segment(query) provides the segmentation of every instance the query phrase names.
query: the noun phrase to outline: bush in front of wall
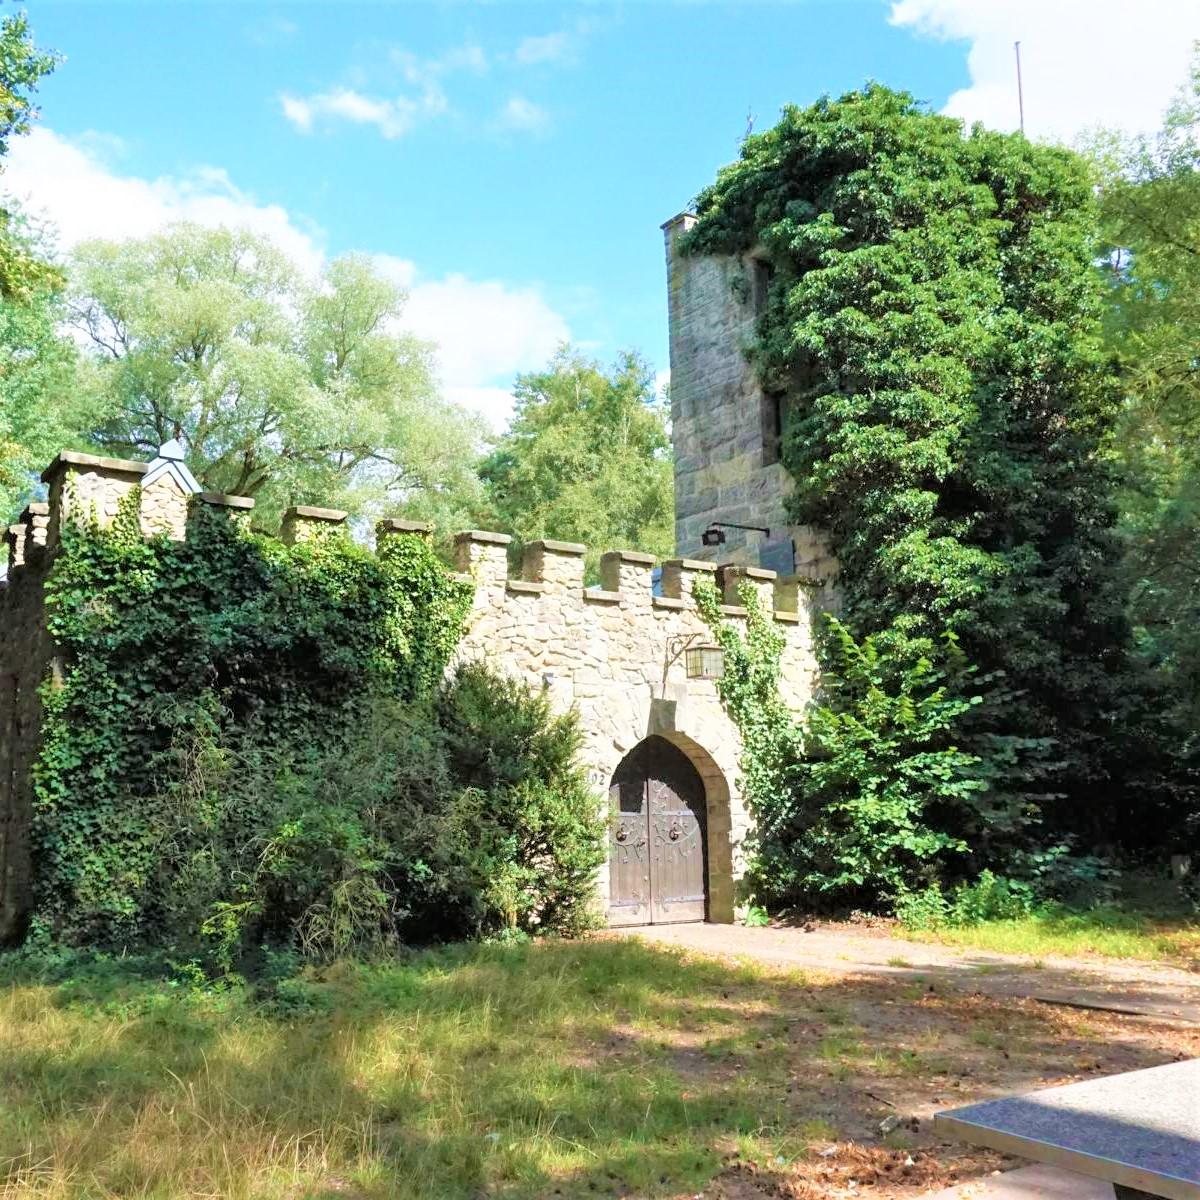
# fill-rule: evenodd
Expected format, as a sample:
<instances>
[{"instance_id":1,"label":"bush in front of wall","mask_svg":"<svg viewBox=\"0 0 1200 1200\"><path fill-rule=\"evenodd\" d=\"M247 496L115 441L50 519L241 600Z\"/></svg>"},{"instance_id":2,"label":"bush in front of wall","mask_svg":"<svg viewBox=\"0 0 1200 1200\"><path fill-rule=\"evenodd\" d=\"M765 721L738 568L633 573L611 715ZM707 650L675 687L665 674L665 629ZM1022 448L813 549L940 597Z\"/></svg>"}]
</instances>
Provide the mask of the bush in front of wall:
<instances>
[{"instance_id":1,"label":"bush in front of wall","mask_svg":"<svg viewBox=\"0 0 1200 1200\"><path fill-rule=\"evenodd\" d=\"M258 944L292 946L311 958L511 929L575 931L586 925L604 835L597 802L573 760L580 734L573 716L553 716L544 696L469 665L447 684L445 670L460 637L472 592L419 537L388 537L374 554L336 532L290 546L243 528L218 511L198 507L184 541L142 537L134 494L108 528L93 521L67 525L47 586L48 627L61 651L61 667L43 687L43 748L35 773L33 834L38 866L34 940L119 949L151 945L229 969Z\"/></svg>"}]
</instances>

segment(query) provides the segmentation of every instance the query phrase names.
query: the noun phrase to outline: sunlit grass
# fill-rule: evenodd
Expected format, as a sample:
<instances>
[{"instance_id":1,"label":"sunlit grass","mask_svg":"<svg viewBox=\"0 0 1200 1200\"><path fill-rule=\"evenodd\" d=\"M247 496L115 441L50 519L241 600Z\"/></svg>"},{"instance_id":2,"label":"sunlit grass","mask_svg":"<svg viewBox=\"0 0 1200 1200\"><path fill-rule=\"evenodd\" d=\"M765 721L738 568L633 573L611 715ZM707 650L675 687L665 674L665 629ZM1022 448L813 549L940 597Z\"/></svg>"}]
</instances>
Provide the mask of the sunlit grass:
<instances>
[{"instance_id":1,"label":"sunlit grass","mask_svg":"<svg viewBox=\"0 0 1200 1200\"><path fill-rule=\"evenodd\" d=\"M669 1198L710 1193L739 1164L778 1174L785 1194L826 1194L828 1181L885 1169L911 1186L944 1185L939 1149L907 1150L874 1137L882 1114L936 1104L963 1081L996 1090L1011 1063L994 1048L1024 1049L1023 1087L1047 1063L1057 1074L1066 1046L1094 1062L1098 1051L1078 1042L1063 1014L934 991L912 981L853 981L706 958L627 939L454 948L378 965L346 963L271 984L215 990L134 972L126 963L60 964L52 981L46 967L0 956L0 1196L7 1200L252 1200L515 1200L585 1196ZM1178 1051L1174 1035L1169 1048L1130 1049L1132 1067L1161 1061Z\"/></svg>"},{"instance_id":2,"label":"sunlit grass","mask_svg":"<svg viewBox=\"0 0 1200 1200\"><path fill-rule=\"evenodd\" d=\"M1164 961L1178 965L1200 965L1200 922L1186 918L1158 918L1115 907L1103 907L1084 912L1050 909L1019 919L991 921L975 925L905 933L906 937L1005 953L1036 956L1100 956Z\"/></svg>"},{"instance_id":3,"label":"sunlit grass","mask_svg":"<svg viewBox=\"0 0 1200 1200\"><path fill-rule=\"evenodd\" d=\"M0 993L0 1195L7 1197L215 1196L229 1198L534 1196L578 1193L676 1195L710 1180L731 1143L789 1159L805 1149L781 1103L785 1060L764 1053L761 1038L780 1023L774 1007L788 979L653 950L632 942L456 949L421 956L408 965L340 966L285 993L291 1011L256 1004L241 990L220 994L105 976L57 985L16 981ZM722 1068L723 1057L758 1059L750 1072ZM696 1055L698 1070L678 1055L691 1043L718 1053Z\"/></svg>"}]
</instances>

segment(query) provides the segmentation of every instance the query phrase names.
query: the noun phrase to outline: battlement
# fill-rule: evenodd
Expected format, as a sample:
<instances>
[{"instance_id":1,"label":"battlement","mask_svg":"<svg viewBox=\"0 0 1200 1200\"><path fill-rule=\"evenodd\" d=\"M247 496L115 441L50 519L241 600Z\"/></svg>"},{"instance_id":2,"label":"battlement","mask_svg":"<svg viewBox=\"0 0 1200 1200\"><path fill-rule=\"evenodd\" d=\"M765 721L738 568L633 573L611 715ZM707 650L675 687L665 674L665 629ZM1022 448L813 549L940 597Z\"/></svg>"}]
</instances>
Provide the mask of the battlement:
<instances>
[{"instance_id":1,"label":"battlement","mask_svg":"<svg viewBox=\"0 0 1200 1200\"><path fill-rule=\"evenodd\" d=\"M738 795L740 736L723 705L718 684L724 661L693 595L697 579L712 580L719 592L721 614L736 624L747 619L743 590L748 585L781 634L780 679L782 699L798 711L811 699L819 677L810 630L825 592L810 581L743 563L718 563L679 556L657 565L653 555L615 548L601 555L599 586L585 586L586 546L549 538L525 544L518 569L510 573L508 534L470 529L454 536L455 567L472 584L473 602L450 669L478 660L545 693L555 711L577 711L581 734L580 758L598 792L608 788L621 761L645 738L665 739L694 762L708 794L705 891L708 920L733 920L735 880L741 869L740 846L750 828L750 815ZM34 865L29 843L34 765L40 752L42 685L62 669L47 623L44 582L67 523L94 520L106 526L134 502L143 535L186 540L199 512L216 511L237 525L251 520L254 499L203 491L184 465L181 447L167 443L152 464L64 451L47 469L48 500L30 505L8 530L9 582L0 592L4 617L0 639L0 726L9 732L0 749L9 766L0 779L0 943L20 937L31 894ZM346 511L299 504L285 511L279 537L289 545L352 535ZM430 524L390 516L376 523L376 548L395 538L432 539ZM608 874L601 879L601 895L608 896Z\"/></svg>"},{"instance_id":2,"label":"battlement","mask_svg":"<svg viewBox=\"0 0 1200 1200\"><path fill-rule=\"evenodd\" d=\"M655 557L635 550L610 550L600 556L600 586L585 587L586 545L546 539L526 544L518 574L509 574L509 534L470 529L454 535L455 566L476 585L476 608L508 603L527 606L533 597L571 598L590 608L646 609L660 613L695 608L692 585L697 578L713 577L723 600L722 612L731 618L745 617L738 586L751 584L762 608L783 624L801 622L808 583L799 577L779 578L773 570L676 557L661 564L661 586L654 587ZM221 509L233 520L249 520L255 504L252 498L191 489L188 477L141 462L63 451L41 476L49 488L49 501L31 504L7 531L10 579L28 565L38 563L57 546L64 519L96 519L103 526L114 520L121 504L137 490L141 529L145 535L185 539L190 516L198 506ZM298 504L285 511L279 536L287 545L303 542L346 525L348 514L340 510ZM435 529L429 524L390 516L376 523L376 542L395 536L431 537Z\"/></svg>"},{"instance_id":3,"label":"battlement","mask_svg":"<svg viewBox=\"0 0 1200 1200\"><path fill-rule=\"evenodd\" d=\"M783 623L799 623L809 584L798 577L778 578L774 571L732 564L724 565L678 557L661 563L661 585L655 592L653 575L659 565L653 555L627 550L610 550L600 557L600 586L586 587L584 565L588 548L582 544L549 540L533 541L524 547L519 574L510 575L508 549L511 539L508 535L474 529L456 534L455 555L457 569L476 583L476 607L522 602L535 595L575 599L590 608L646 609L662 613L685 609L694 610L693 583L698 578L713 577L723 601L721 612L730 617L745 617L738 586L746 581L754 588L761 607Z\"/></svg>"}]
</instances>

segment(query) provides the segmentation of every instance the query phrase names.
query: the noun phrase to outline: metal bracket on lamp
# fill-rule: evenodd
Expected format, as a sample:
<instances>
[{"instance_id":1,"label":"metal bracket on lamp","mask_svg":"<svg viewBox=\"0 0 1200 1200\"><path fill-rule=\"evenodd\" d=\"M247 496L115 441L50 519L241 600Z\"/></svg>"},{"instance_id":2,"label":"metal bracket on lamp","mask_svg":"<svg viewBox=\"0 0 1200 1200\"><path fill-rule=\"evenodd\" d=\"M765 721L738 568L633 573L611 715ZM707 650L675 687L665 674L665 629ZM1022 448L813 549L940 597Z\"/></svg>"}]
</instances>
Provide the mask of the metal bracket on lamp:
<instances>
[{"instance_id":1,"label":"metal bracket on lamp","mask_svg":"<svg viewBox=\"0 0 1200 1200\"><path fill-rule=\"evenodd\" d=\"M702 544L706 546L716 546L724 544L726 540L724 529L734 529L752 532L758 532L768 537L770 533L769 528L745 525L726 522L712 522L701 536Z\"/></svg>"}]
</instances>

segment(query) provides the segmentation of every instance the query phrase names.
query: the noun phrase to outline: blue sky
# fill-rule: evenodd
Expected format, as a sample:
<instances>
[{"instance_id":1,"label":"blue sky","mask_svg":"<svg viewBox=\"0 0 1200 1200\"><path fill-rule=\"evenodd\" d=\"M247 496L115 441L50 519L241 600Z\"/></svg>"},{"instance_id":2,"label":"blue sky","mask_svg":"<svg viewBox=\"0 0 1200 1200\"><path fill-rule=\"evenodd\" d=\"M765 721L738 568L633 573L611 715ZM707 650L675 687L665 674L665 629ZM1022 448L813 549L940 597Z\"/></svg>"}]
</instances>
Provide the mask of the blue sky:
<instances>
[{"instance_id":1,"label":"blue sky","mask_svg":"<svg viewBox=\"0 0 1200 1200\"><path fill-rule=\"evenodd\" d=\"M129 236L178 217L250 225L275 237L308 266L350 249L377 255L380 268L411 289L409 324L441 343L441 370L448 392L502 422L512 374L537 367L566 335L605 360L623 348L639 349L659 371L667 367L664 270L660 227L735 154L750 113L759 129L771 123L784 103L800 103L877 78L956 114L1011 127L1016 118L1011 39L1022 36L1032 133L1069 138L1091 120L1147 127L1183 74L1188 38L1200 36L1200 5L1153 0L1140 5L1139 33L1124 29L1118 0L898 0L800 0L794 3L394 4L34 3L27 6L38 40L67 57L42 90L40 128L14 148L4 186L43 209L61 226L64 246L89 235ZM1127 64L1126 95L1118 106L1096 63L1114 37Z\"/></svg>"}]
</instances>

